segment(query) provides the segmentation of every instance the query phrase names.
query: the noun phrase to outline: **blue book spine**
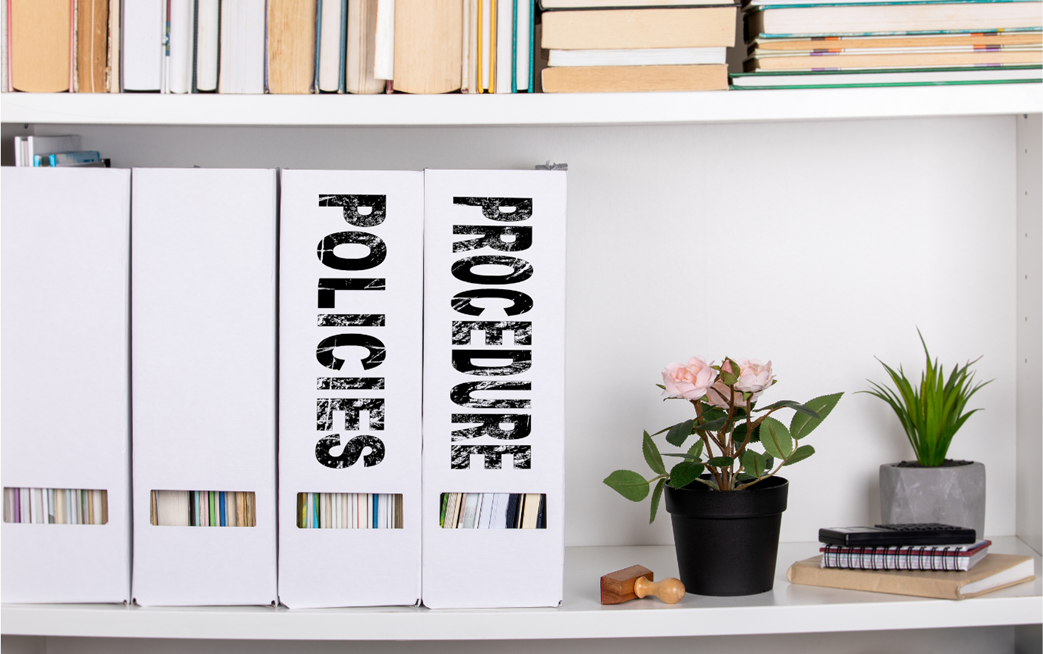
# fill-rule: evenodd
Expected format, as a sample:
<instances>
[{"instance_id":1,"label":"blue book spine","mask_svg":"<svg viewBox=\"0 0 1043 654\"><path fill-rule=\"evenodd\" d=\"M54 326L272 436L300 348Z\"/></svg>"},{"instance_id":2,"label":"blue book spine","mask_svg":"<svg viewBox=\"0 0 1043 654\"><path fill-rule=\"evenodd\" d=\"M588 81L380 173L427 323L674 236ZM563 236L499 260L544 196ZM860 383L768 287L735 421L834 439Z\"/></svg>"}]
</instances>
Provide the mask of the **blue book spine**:
<instances>
[{"instance_id":1,"label":"blue book spine","mask_svg":"<svg viewBox=\"0 0 1043 654\"><path fill-rule=\"evenodd\" d=\"M341 18L340 43L340 60L338 84L338 93L346 93L346 61L347 39L347 29L348 7L347 0L341 0L342 7Z\"/></svg>"},{"instance_id":2,"label":"blue book spine","mask_svg":"<svg viewBox=\"0 0 1043 654\"><path fill-rule=\"evenodd\" d=\"M71 152L50 154L48 158L50 166L57 166L65 164L90 163L101 161L100 154L98 151L79 151Z\"/></svg>"},{"instance_id":3,"label":"blue book spine","mask_svg":"<svg viewBox=\"0 0 1043 654\"><path fill-rule=\"evenodd\" d=\"M226 526L226 493L222 491L223 492L219 492L220 521L220 526Z\"/></svg>"},{"instance_id":4,"label":"blue book spine","mask_svg":"<svg viewBox=\"0 0 1043 654\"><path fill-rule=\"evenodd\" d=\"M373 529L379 528L379 523L378 519L379 511L379 495L375 493L371 496L373 497L372 526Z\"/></svg>"},{"instance_id":5,"label":"blue book spine","mask_svg":"<svg viewBox=\"0 0 1043 654\"><path fill-rule=\"evenodd\" d=\"M319 93L319 71L320 61L321 29L322 0L316 0L316 11L315 42L314 73L311 91L314 93Z\"/></svg>"},{"instance_id":6,"label":"blue book spine","mask_svg":"<svg viewBox=\"0 0 1043 654\"><path fill-rule=\"evenodd\" d=\"M529 40L530 44L528 53L529 61L528 72L529 70L529 78L527 92L534 93L535 86L534 81L535 55L535 19L536 9L535 4L536 0L529 0L530 4L529 15Z\"/></svg>"},{"instance_id":7,"label":"blue book spine","mask_svg":"<svg viewBox=\"0 0 1043 654\"><path fill-rule=\"evenodd\" d=\"M511 76L511 93L517 93L517 74L518 22L518 14L517 5L519 1L526 1L524 0L511 0L512 10L512 40L511 51L512 55Z\"/></svg>"}]
</instances>

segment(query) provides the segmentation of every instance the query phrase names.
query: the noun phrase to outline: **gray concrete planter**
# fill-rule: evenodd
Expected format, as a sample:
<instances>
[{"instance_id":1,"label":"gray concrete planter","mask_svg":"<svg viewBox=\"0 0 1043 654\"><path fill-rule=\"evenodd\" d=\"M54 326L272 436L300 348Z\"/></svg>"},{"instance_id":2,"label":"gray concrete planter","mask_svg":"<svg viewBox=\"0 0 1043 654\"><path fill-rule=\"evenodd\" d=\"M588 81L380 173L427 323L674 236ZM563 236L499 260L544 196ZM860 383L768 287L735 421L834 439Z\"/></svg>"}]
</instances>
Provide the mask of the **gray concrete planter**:
<instances>
[{"instance_id":1,"label":"gray concrete planter","mask_svg":"<svg viewBox=\"0 0 1043 654\"><path fill-rule=\"evenodd\" d=\"M934 468L900 467L896 464L885 464L880 467L881 512L884 524L907 523L940 523L975 529L980 540L984 535L986 487L985 465L979 462L974 462L967 465Z\"/></svg>"}]
</instances>

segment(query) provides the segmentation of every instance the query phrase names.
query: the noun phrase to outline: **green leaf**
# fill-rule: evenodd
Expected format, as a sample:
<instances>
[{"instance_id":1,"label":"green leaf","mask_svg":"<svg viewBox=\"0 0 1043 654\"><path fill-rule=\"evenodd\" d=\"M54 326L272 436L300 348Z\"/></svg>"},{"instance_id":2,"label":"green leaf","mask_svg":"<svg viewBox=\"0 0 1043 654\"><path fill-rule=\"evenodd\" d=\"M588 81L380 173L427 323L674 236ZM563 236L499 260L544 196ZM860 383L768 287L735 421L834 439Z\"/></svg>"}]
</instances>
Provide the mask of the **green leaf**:
<instances>
[{"instance_id":1,"label":"green leaf","mask_svg":"<svg viewBox=\"0 0 1043 654\"><path fill-rule=\"evenodd\" d=\"M667 442L675 446L680 447L693 432L693 426L695 421L690 419L669 428L669 432L666 437Z\"/></svg>"},{"instance_id":2,"label":"green leaf","mask_svg":"<svg viewBox=\"0 0 1043 654\"><path fill-rule=\"evenodd\" d=\"M790 432L794 439L798 440L803 438L813 431L831 412L844 393L837 393L818 397L806 402L804 406L820 416L816 419L802 412L794 413L790 426Z\"/></svg>"},{"instance_id":3,"label":"green leaf","mask_svg":"<svg viewBox=\"0 0 1043 654\"><path fill-rule=\"evenodd\" d=\"M666 475L666 468L658 448L646 430L643 434L642 450L646 462L652 470L658 474L662 475Z\"/></svg>"},{"instance_id":4,"label":"green leaf","mask_svg":"<svg viewBox=\"0 0 1043 654\"><path fill-rule=\"evenodd\" d=\"M726 426L728 422L727 416L710 421L707 421L702 424L693 426L695 429L701 431L717 431Z\"/></svg>"},{"instance_id":5,"label":"green leaf","mask_svg":"<svg viewBox=\"0 0 1043 654\"><path fill-rule=\"evenodd\" d=\"M738 381L738 377L735 374L722 369L719 373L719 379L724 382L724 384L728 386L732 386Z\"/></svg>"},{"instance_id":6,"label":"green leaf","mask_svg":"<svg viewBox=\"0 0 1043 654\"><path fill-rule=\"evenodd\" d=\"M746 482L753 481L758 478L749 474L741 472L736 475L736 481L741 482Z\"/></svg>"},{"instance_id":7,"label":"green leaf","mask_svg":"<svg viewBox=\"0 0 1043 654\"><path fill-rule=\"evenodd\" d=\"M717 456L709 459L707 463L708 465L716 467L723 468L731 467L734 463L734 458L726 456Z\"/></svg>"},{"instance_id":8,"label":"green leaf","mask_svg":"<svg viewBox=\"0 0 1043 654\"><path fill-rule=\"evenodd\" d=\"M696 480L705 471L705 466L701 463L690 461L683 461L675 466L671 471L670 476L670 484L672 488L679 489L685 487Z\"/></svg>"},{"instance_id":9,"label":"green leaf","mask_svg":"<svg viewBox=\"0 0 1043 654\"><path fill-rule=\"evenodd\" d=\"M775 458L786 459L793 451L793 440L786 426L772 417L766 417L759 428L760 434L760 441L768 454Z\"/></svg>"},{"instance_id":10,"label":"green leaf","mask_svg":"<svg viewBox=\"0 0 1043 654\"><path fill-rule=\"evenodd\" d=\"M701 460L701 456L703 448L703 441L699 440L686 452L688 453L664 453L663 456L675 457L697 462Z\"/></svg>"},{"instance_id":11,"label":"green leaf","mask_svg":"<svg viewBox=\"0 0 1043 654\"><path fill-rule=\"evenodd\" d=\"M741 463L745 472L753 477L758 478L764 475L766 467L765 457L761 454L755 451L750 450L746 450L741 457Z\"/></svg>"},{"instance_id":12,"label":"green leaf","mask_svg":"<svg viewBox=\"0 0 1043 654\"><path fill-rule=\"evenodd\" d=\"M770 456L765 456L765 469L770 472L774 467L774 458Z\"/></svg>"},{"instance_id":13,"label":"green leaf","mask_svg":"<svg viewBox=\"0 0 1043 654\"><path fill-rule=\"evenodd\" d=\"M666 480L664 479L660 479L652 493L649 524L653 523L655 519Z\"/></svg>"},{"instance_id":14,"label":"green leaf","mask_svg":"<svg viewBox=\"0 0 1043 654\"><path fill-rule=\"evenodd\" d=\"M644 479L641 475L635 472L627 470L616 470L603 480L604 483L627 499L634 502L638 502L647 497L649 490L649 482Z\"/></svg>"},{"instance_id":15,"label":"green leaf","mask_svg":"<svg viewBox=\"0 0 1043 654\"><path fill-rule=\"evenodd\" d=\"M796 401L782 400L767 406L754 409L754 412L758 412L767 411L772 409L785 408L791 408L798 412L807 414L810 417L819 418L820 416L806 406Z\"/></svg>"},{"instance_id":16,"label":"green leaf","mask_svg":"<svg viewBox=\"0 0 1043 654\"><path fill-rule=\"evenodd\" d=\"M809 445L802 445L796 449L791 456L787 458L783 465L784 466L788 466L808 458L816 452L813 447Z\"/></svg>"}]
</instances>

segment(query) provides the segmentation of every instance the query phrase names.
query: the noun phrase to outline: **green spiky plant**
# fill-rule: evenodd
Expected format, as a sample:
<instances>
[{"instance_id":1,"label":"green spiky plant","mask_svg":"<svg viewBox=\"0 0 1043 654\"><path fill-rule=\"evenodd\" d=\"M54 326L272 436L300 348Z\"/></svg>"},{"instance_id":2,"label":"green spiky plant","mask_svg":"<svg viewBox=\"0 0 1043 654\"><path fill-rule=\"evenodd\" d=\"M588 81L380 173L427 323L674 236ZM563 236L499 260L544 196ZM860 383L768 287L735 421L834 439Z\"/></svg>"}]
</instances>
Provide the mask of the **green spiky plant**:
<instances>
[{"instance_id":1,"label":"green spiky plant","mask_svg":"<svg viewBox=\"0 0 1043 654\"><path fill-rule=\"evenodd\" d=\"M992 381L974 384L974 372L969 369L980 357L961 366L955 365L947 379L943 366L931 358L923 336L918 329L926 361L919 385L915 386L906 376L902 367L897 371L881 361L896 389L882 386L868 379L874 390L863 391L887 402L898 417L921 466L935 467L943 465L953 437L969 418L981 408L965 411L969 399L979 390Z\"/></svg>"}]
</instances>

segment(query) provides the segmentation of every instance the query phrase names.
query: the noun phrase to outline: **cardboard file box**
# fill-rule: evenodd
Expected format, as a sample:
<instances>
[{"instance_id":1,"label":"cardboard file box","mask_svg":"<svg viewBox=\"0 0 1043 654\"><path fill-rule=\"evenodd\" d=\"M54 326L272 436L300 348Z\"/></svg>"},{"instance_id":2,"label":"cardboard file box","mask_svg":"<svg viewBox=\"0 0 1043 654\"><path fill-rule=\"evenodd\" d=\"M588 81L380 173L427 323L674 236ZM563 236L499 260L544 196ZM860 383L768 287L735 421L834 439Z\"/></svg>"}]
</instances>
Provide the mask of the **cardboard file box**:
<instances>
[{"instance_id":1,"label":"cardboard file box","mask_svg":"<svg viewBox=\"0 0 1043 654\"><path fill-rule=\"evenodd\" d=\"M40 169L6 167L2 169L2 359L2 484L6 488L105 490L107 520L102 524L54 524L37 512L37 523L2 523L2 596L4 602L125 602L130 596L130 552L128 386L129 171L100 169Z\"/></svg>"},{"instance_id":2,"label":"cardboard file box","mask_svg":"<svg viewBox=\"0 0 1043 654\"><path fill-rule=\"evenodd\" d=\"M420 599L421 531L421 407L423 296L423 173L411 172L282 171L281 178L280 256L280 304L279 593L281 602L292 608L416 604ZM397 525L375 525L364 516L347 524L348 507L322 508L315 522L307 522L300 494L393 494L401 500ZM336 519L318 520L327 511L339 512Z\"/></svg>"},{"instance_id":3,"label":"cardboard file box","mask_svg":"<svg viewBox=\"0 0 1043 654\"><path fill-rule=\"evenodd\" d=\"M430 608L557 606L562 599L563 527L566 176L564 172L528 171L429 171L425 173L425 347L424 352L423 603ZM443 493L481 493L546 494L545 529L447 529L439 526Z\"/></svg>"},{"instance_id":4,"label":"cardboard file box","mask_svg":"<svg viewBox=\"0 0 1043 654\"><path fill-rule=\"evenodd\" d=\"M132 334L133 390L134 558L133 598L141 605L186 605L269 604L276 601L276 234L276 174L274 170L137 169L133 170L132 245ZM252 527L195 527L152 524L152 491L217 491L254 494Z\"/></svg>"}]
</instances>

